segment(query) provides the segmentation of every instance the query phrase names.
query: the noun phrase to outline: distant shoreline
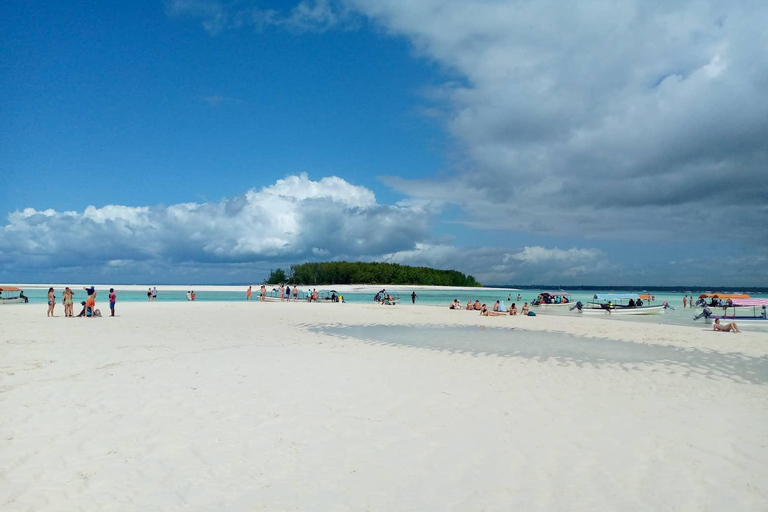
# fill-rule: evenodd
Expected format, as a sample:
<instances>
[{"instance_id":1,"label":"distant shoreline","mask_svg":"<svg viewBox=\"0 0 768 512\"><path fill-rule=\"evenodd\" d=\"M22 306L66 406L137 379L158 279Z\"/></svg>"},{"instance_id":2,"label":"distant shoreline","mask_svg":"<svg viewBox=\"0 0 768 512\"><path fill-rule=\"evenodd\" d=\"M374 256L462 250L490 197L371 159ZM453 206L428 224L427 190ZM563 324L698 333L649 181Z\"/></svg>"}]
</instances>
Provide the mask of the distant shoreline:
<instances>
[{"instance_id":1,"label":"distant shoreline","mask_svg":"<svg viewBox=\"0 0 768 512\"><path fill-rule=\"evenodd\" d=\"M597 285L576 285L572 286L552 285L523 285L519 284L503 285L485 285L481 287L468 287L413 285L357 284L345 285L319 285L298 285L300 289L311 288L333 289L344 292L376 292L383 288L395 291L414 290L432 290L436 291L494 289L514 291L530 290L597 291L646 291L679 293L694 292L740 292L762 294L768 294L768 287L760 286L679 286ZM108 288L113 287L118 290L133 291L156 287L160 287L168 291L186 291L190 290L225 291L235 292L247 289L248 286L258 287L262 284L254 282L250 284L224 284L220 285L202 284L121 284L117 283L95 284L96 288ZM88 286L93 284L49 283L3 283L1 284L23 288L35 289L52 287L57 288L68 286L74 288ZM266 285L270 289L280 285Z\"/></svg>"}]
</instances>

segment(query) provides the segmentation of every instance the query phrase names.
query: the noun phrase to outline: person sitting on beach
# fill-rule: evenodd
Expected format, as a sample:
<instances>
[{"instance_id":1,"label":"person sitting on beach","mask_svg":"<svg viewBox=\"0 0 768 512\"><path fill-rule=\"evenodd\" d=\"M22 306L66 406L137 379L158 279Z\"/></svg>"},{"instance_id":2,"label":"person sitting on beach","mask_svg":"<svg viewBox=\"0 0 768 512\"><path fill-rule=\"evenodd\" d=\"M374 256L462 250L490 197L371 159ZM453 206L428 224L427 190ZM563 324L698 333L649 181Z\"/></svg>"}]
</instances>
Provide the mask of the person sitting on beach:
<instances>
[{"instance_id":1,"label":"person sitting on beach","mask_svg":"<svg viewBox=\"0 0 768 512\"><path fill-rule=\"evenodd\" d=\"M500 301L498 299L493 306L493 311L498 313L500 305Z\"/></svg>"},{"instance_id":2,"label":"person sitting on beach","mask_svg":"<svg viewBox=\"0 0 768 512\"><path fill-rule=\"evenodd\" d=\"M496 312L488 309L487 308L485 304L483 304L480 312L480 316L502 316L505 314L503 313Z\"/></svg>"},{"instance_id":3,"label":"person sitting on beach","mask_svg":"<svg viewBox=\"0 0 768 512\"><path fill-rule=\"evenodd\" d=\"M469 300L468 301L465 309L467 310L471 310L473 309L473 305L471 299Z\"/></svg>"},{"instance_id":4,"label":"person sitting on beach","mask_svg":"<svg viewBox=\"0 0 768 512\"><path fill-rule=\"evenodd\" d=\"M482 308L482 306L479 300L476 300L473 306L474 310L481 310Z\"/></svg>"},{"instance_id":5,"label":"person sitting on beach","mask_svg":"<svg viewBox=\"0 0 768 512\"><path fill-rule=\"evenodd\" d=\"M524 305L521 310L521 315L526 316L528 315L529 311L529 307L527 302L525 302Z\"/></svg>"},{"instance_id":6,"label":"person sitting on beach","mask_svg":"<svg viewBox=\"0 0 768 512\"><path fill-rule=\"evenodd\" d=\"M85 317L86 315L86 309L87 309L85 301L81 301L80 305L84 307L82 308L81 312L76 316L79 317Z\"/></svg>"},{"instance_id":7,"label":"person sitting on beach","mask_svg":"<svg viewBox=\"0 0 768 512\"><path fill-rule=\"evenodd\" d=\"M516 303L512 303L509 309L509 315L517 315L518 311L517 310Z\"/></svg>"},{"instance_id":8,"label":"person sitting on beach","mask_svg":"<svg viewBox=\"0 0 768 512\"><path fill-rule=\"evenodd\" d=\"M716 319L713 325L713 330L721 332L726 332L730 331L736 333L741 333L737 326L736 322L731 322L727 324L720 324L720 319Z\"/></svg>"}]
</instances>

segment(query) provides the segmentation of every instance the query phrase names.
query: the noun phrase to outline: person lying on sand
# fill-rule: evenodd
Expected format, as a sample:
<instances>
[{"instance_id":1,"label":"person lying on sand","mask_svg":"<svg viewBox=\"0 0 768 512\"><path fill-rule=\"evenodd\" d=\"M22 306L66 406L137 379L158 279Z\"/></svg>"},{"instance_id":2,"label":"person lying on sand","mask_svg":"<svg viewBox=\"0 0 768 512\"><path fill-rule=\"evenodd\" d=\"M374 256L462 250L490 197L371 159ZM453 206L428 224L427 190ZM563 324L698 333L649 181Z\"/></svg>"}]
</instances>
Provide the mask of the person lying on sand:
<instances>
[{"instance_id":1,"label":"person lying on sand","mask_svg":"<svg viewBox=\"0 0 768 512\"><path fill-rule=\"evenodd\" d=\"M741 333L735 321L727 324L720 324L720 319L716 319L713 326L713 330L722 332L726 332L730 331L734 333Z\"/></svg>"},{"instance_id":2,"label":"person lying on sand","mask_svg":"<svg viewBox=\"0 0 768 512\"><path fill-rule=\"evenodd\" d=\"M480 316L504 316L504 313L495 312L488 309L487 308L485 304L483 304L481 309Z\"/></svg>"},{"instance_id":3,"label":"person lying on sand","mask_svg":"<svg viewBox=\"0 0 768 512\"><path fill-rule=\"evenodd\" d=\"M500 301L498 299L493 306L493 311L498 313L500 305Z\"/></svg>"}]
</instances>

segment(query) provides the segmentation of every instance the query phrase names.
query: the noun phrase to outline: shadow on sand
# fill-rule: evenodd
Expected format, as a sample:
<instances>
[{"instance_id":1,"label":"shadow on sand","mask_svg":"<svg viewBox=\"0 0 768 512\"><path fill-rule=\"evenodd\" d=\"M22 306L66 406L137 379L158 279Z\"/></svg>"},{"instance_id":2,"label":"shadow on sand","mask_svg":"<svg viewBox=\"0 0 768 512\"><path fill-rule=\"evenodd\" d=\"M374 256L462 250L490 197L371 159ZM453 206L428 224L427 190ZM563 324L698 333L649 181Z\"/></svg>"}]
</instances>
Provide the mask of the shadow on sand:
<instances>
[{"instance_id":1,"label":"shadow on sand","mask_svg":"<svg viewBox=\"0 0 768 512\"><path fill-rule=\"evenodd\" d=\"M693 373L709 378L723 378L739 383L768 384L768 357L752 357L733 352L718 352L692 348L684 348L668 345L656 345L606 339L580 337L562 333L528 331L511 328L502 328L467 326L400 326L382 325L336 326L304 325L311 332L342 338L359 340L367 343L394 346L402 346L478 356L518 357L542 362L550 361L598 368L603 365L619 365L627 371L636 371L652 365L663 365L676 372L682 371L686 375Z\"/></svg>"}]
</instances>

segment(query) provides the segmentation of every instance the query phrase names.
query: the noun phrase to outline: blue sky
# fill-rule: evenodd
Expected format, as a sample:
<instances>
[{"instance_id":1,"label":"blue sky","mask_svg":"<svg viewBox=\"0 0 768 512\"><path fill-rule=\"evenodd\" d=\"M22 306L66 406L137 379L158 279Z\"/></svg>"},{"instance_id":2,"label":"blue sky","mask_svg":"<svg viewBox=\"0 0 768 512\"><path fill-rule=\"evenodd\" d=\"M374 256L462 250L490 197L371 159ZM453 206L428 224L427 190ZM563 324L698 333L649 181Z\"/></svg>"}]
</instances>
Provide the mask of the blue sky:
<instances>
[{"instance_id":1,"label":"blue sky","mask_svg":"<svg viewBox=\"0 0 768 512\"><path fill-rule=\"evenodd\" d=\"M270 269L314 259L382 260L459 269L486 283L765 285L768 241L768 58L765 53L768 7L748 2L678 2L622 2L611 7L595 1L565 7L553 2L425 1L410 5L388 0L275 2L196 0L158 0L116 4L109 2L11 2L0 22L2 77L0 84L0 281L63 282L67 281L201 283L261 281Z\"/></svg>"}]
</instances>

